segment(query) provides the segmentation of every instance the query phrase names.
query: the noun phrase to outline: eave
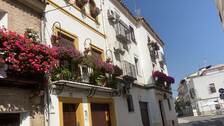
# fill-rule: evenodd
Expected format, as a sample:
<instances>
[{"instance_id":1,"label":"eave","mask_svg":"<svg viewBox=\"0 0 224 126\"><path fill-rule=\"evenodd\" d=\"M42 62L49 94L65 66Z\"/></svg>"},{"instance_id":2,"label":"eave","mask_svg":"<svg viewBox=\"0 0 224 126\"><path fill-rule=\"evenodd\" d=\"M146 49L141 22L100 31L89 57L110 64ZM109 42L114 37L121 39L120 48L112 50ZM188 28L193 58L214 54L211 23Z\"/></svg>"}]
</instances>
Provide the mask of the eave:
<instances>
[{"instance_id":1,"label":"eave","mask_svg":"<svg viewBox=\"0 0 224 126\"><path fill-rule=\"evenodd\" d=\"M41 14L42 13L44 12L46 5L46 4L45 0L16 0L31 8L37 12Z\"/></svg>"}]
</instances>

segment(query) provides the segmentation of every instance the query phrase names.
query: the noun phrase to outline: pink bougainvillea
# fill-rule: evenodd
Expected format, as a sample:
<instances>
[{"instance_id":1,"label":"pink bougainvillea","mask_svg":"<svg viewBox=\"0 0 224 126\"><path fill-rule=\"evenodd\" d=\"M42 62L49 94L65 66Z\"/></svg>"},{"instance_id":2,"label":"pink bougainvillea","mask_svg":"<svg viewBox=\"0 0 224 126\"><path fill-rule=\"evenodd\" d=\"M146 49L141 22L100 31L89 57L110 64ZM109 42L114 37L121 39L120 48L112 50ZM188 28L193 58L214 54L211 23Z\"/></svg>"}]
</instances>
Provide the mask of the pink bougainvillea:
<instances>
[{"instance_id":1,"label":"pink bougainvillea","mask_svg":"<svg viewBox=\"0 0 224 126\"><path fill-rule=\"evenodd\" d=\"M159 80L163 81L164 83L164 81L168 83L169 84L175 83L175 79L172 77L168 76L165 74L161 72L157 71L153 72L153 76L152 74L153 77L156 81Z\"/></svg>"},{"instance_id":2,"label":"pink bougainvillea","mask_svg":"<svg viewBox=\"0 0 224 126\"><path fill-rule=\"evenodd\" d=\"M8 31L4 29L0 29L0 62L5 63L9 65L9 69L15 71L23 73L27 72L44 73L48 73L50 69L56 65L56 57L57 53L54 49L44 45L34 42L27 38L14 32Z\"/></svg>"}]
</instances>

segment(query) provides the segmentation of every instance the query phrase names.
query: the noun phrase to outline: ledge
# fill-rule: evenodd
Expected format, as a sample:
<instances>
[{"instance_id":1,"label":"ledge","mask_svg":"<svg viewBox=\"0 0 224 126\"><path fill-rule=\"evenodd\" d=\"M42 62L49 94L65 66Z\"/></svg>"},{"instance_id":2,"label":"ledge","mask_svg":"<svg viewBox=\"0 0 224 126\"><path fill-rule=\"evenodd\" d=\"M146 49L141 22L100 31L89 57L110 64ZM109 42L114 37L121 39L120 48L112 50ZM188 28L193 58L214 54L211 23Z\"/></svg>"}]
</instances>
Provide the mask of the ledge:
<instances>
[{"instance_id":1,"label":"ledge","mask_svg":"<svg viewBox=\"0 0 224 126\"><path fill-rule=\"evenodd\" d=\"M13 87L28 88L37 88L40 83L35 81L31 81L23 80L12 78L7 78L3 79L0 79L0 86L7 87Z\"/></svg>"},{"instance_id":2,"label":"ledge","mask_svg":"<svg viewBox=\"0 0 224 126\"><path fill-rule=\"evenodd\" d=\"M98 86L85 83L76 82L72 81L62 80L58 80L60 81L55 81L49 84L52 86L53 85L57 85L55 86L60 85L74 88L78 88L86 90L90 89L94 89L93 88L97 91L105 92L109 93L113 93L118 91L118 89L115 89L107 87Z\"/></svg>"},{"instance_id":3,"label":"ledge","mask_svg":"<svg viewBox=\"0 0 224 126\"><path fill-rule=\"evenodd\" d=\"M165 92L171 94L172 94L172 91L170 90L165 89L155 85L156 84L148 84L144 85L136 84L136 82L133 86L140 88L146 89L150 89L148 90L153 89Z\"/></svg>"}]
</instances>

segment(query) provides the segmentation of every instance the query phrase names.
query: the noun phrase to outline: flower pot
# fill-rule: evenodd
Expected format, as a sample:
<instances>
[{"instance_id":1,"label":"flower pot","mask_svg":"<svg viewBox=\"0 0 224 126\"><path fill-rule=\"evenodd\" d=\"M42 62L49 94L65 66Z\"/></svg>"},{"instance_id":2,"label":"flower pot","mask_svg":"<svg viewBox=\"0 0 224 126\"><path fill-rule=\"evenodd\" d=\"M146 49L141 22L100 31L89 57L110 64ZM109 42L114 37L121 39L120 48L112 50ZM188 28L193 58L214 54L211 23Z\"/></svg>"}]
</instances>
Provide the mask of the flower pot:
<instances>
[{"instance_id":1,"label":"flower pot","mask_svg":"<svg viewBox=\"0 0 224 126\"><path fill-rule=\"evenodd\" d=\"M97 7L95 6L90 8L91 14L92 17L95 18L100 14L100 9Z\"/></svg>"},{"instance_id":2,"label":"flower pot","mask_svg":"<svg viewBox=\"0 0 224 126\"><path fill-rule=\"evenodd\" d=\"M88 2L88 0L76 0L76 5L80 8L82 9Z\"/></svg>"}]
</instances>

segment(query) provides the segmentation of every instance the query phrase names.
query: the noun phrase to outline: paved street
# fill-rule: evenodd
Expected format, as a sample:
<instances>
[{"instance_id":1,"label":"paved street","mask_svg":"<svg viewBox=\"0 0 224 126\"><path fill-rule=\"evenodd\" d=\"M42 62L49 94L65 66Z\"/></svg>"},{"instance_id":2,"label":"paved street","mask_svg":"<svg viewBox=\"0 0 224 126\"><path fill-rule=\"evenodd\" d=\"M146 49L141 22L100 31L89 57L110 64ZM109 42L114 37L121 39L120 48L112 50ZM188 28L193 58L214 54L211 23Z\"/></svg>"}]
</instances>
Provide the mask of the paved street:
<instances>
[{"instance_id":1,"label":"paved street","mask_svg":"<svg viewBox=\"0 0 224 126\"><path fill-rule=\"evenodd\" d=\"M186 117L180 118L178 119L179 125L180 126L224 126L224 115L221 115L217 116L212 116L196 117Z\"/></svg>"}]
</instances>

